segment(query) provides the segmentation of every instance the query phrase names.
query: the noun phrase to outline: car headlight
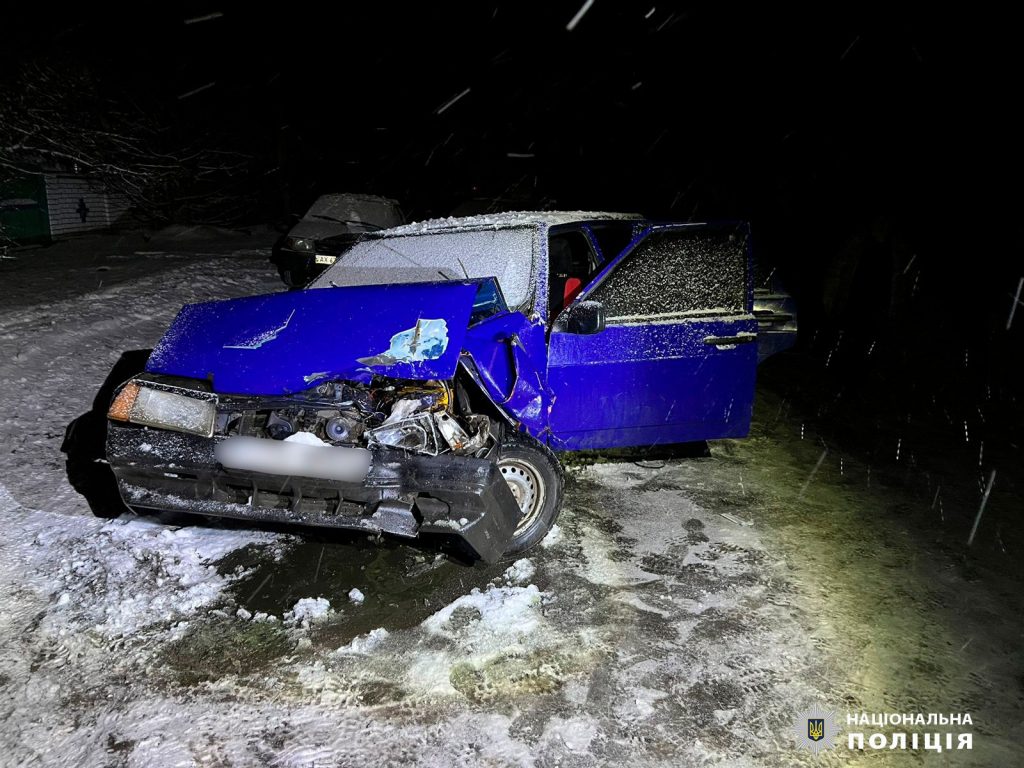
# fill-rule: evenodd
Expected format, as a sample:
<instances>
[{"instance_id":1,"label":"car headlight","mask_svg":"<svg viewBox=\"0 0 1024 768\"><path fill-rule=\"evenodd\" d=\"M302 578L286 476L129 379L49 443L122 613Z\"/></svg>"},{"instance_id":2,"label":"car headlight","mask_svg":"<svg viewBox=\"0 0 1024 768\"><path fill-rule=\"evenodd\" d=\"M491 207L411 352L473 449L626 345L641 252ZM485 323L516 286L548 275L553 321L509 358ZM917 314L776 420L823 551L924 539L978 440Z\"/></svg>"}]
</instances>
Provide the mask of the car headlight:
<instances>
[{"instance_id":1,"label":"car headlight","mask_svg":"<svg viewBox=\"0 0 1024 768\"><path fill-rule=\"evenodd\" d=\"M127 383L115 397L108 411L109 419L211 437L215 428L217 397L209 393L159 385L138 378Z\"/></svg>"},{"instance_id":2,"label":"car headlight","mask_svg":"<svg viewBox=\"0 0 1024 768\"><path fill-rule=\"evenodd\" d=\"M288 237L285 242L285 247L291 250L301 252L313 252L316 248L316 243L314 239L297 237Z\"/></svg>"}]
</instances>

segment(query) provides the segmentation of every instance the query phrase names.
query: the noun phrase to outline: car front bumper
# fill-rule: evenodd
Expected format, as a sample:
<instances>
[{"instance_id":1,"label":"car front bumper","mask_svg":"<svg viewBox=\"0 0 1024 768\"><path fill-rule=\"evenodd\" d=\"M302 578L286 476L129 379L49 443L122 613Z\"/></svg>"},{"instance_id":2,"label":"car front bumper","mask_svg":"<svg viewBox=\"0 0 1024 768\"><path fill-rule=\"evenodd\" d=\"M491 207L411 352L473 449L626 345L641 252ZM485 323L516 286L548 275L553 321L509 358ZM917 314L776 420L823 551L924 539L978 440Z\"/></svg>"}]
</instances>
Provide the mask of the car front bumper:
<instances>
[{"instance_id":1,"label":"car front bumper","mask_svg":"<svg viewBox=\"0 0 1024 768\"><path fill-rule=\"evenodd\" d=\"M274 244L269 261L278 267L283 279L289 287L298 288L304 287L332 265L348 247L330 243L316 241L316 251L297 251L286 245L287 238L282 238Z\"/></svg>"},{"instance_id":2,"label":"car front bumper","mask_svg":"<svg viewBox=\"0 0 1024 768\"><path fill-rule=\"evenodd\" d=\"M490 564L500 559L522 514L494 461L453 455L423 456L396 450L373 450L370 469L360 483L268 474L224 468L213 455L217 439L108 421L107 457L126 505L136 509L180 511L247 520L347 529L412 538L433 534L454 537L471 556Z\"/></svg>"},{"instance_id":3,"label":"car front bumper","mask_svg":"<svg viewBox=\"0 0 1024 768\"><path fill-rule=\"evenodd\" d=\"M309 251L299 252L284 248L275 247L270 258L270 262L278 267L284 280L287 274L286 284L290 287L299 288L303 287L327 268L328 265L316 263L316 257L314 253Z\"/></svg>"}]
</instances>

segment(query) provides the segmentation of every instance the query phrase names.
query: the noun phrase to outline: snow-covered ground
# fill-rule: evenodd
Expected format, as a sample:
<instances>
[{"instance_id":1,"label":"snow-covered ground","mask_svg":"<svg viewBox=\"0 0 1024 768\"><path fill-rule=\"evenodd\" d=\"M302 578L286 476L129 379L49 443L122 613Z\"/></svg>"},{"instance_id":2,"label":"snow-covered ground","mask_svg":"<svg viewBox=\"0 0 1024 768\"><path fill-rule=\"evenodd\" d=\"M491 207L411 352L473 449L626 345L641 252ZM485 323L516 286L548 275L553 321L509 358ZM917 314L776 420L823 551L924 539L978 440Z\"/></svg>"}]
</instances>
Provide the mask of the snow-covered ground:
<instances>
[{"instance_id":1,"label":"snow-covered ground","mask_svg":"<svg viewBox=\"0 0 1024 768\"><path fill-rule=\"evenodd\" d=\"M41 269L4 265L14 302L0 306L0 595L0 764L65 766L632 765L1014 765L1024 761L1016 729L1022 719L1019 592L995 588L960 569L956 560L888 513L893 506L929 504L869 476L853 458L824 457L812 434L786 419L777 396L762 392L751 438L714 444L710 458L611 462L571 467L565 509L557 529L528 557L487 569L466 568L430 552L343 535L264 529L175 517L97 520L68 484L59 447L67 423L83 412L122 351L151 347L183 302L279 290L260 249L206 251L192 243L177 251L82 258L80 281L27 284ZM796 750L790 733L796 713L813 705L845 712L971 712L974 751L941 754L837 750L817 757Z\"/></svg>"}]
</instances>

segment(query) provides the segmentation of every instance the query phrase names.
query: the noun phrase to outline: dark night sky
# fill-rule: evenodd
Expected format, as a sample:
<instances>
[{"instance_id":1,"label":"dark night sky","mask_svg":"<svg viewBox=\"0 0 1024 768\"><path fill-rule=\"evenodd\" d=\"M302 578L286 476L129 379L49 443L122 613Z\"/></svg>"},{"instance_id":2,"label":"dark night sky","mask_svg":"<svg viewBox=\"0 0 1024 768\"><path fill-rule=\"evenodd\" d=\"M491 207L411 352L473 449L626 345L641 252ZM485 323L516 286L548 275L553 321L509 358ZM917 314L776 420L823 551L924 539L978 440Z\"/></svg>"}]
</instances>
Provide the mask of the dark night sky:
<instances>
[{"instance_id":1,"label":"dark night sky","mask_svg":"<svg viewBox=\"0 0 1024 768\"><path fill-rule=\"evenodd\" d=\"M1019 223L1020 122L1014 116L1019 58L1010 20L967 15L963 10L821 6L811 10L712 3L668 4L597 1L572 32L565 30L580 2L550 3L337 3L331 9L269 6L262 10L196 3L137 6L125 12L82 5L55 16L48 8L22 6L6 27L25 30L1 53L5 71L24 59L57 59L90 67L107 90L161 111L171 130L253 154L252 174L240 188L255 221L301 210L318 192L343 190L376 192L398 198L413 218L445 213L472 196L512 195L527 205L636 210L664 218L750 218L763 254L786 269L795 288L819 283L835 253L881 218L927 266L969 256L985 277L945 267L932 271L933 291L977 283L975 300L1016 280L1022 239ZM468 93L440 115L437 108L469 87ZM220 18L186 24L186 20L222 11Z\"/></svg>"}]
</instances>

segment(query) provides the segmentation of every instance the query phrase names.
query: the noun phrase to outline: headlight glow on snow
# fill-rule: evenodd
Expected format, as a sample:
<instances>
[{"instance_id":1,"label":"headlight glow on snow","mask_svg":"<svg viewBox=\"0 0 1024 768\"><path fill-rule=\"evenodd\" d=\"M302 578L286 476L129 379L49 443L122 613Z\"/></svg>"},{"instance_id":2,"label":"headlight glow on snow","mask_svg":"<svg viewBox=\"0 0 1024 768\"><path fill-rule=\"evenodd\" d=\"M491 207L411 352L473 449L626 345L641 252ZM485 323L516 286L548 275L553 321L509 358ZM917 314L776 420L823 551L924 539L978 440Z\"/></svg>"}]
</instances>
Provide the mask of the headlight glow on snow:
<instances>
[{"instance_id":1,"label":"headlight glow on snow","mask_svg":"<svg viewBox=\"0 0 1024 768\"><path fill-rule=\"evenodd\" d=\"M171 390L147 385L146 381L137 380L128 383L114 400L108 412L108 418L164 429L202 435L208 437L212 436L216 417L216 398L206 393L183 390Z\"/></svg>"}]
</instances>

